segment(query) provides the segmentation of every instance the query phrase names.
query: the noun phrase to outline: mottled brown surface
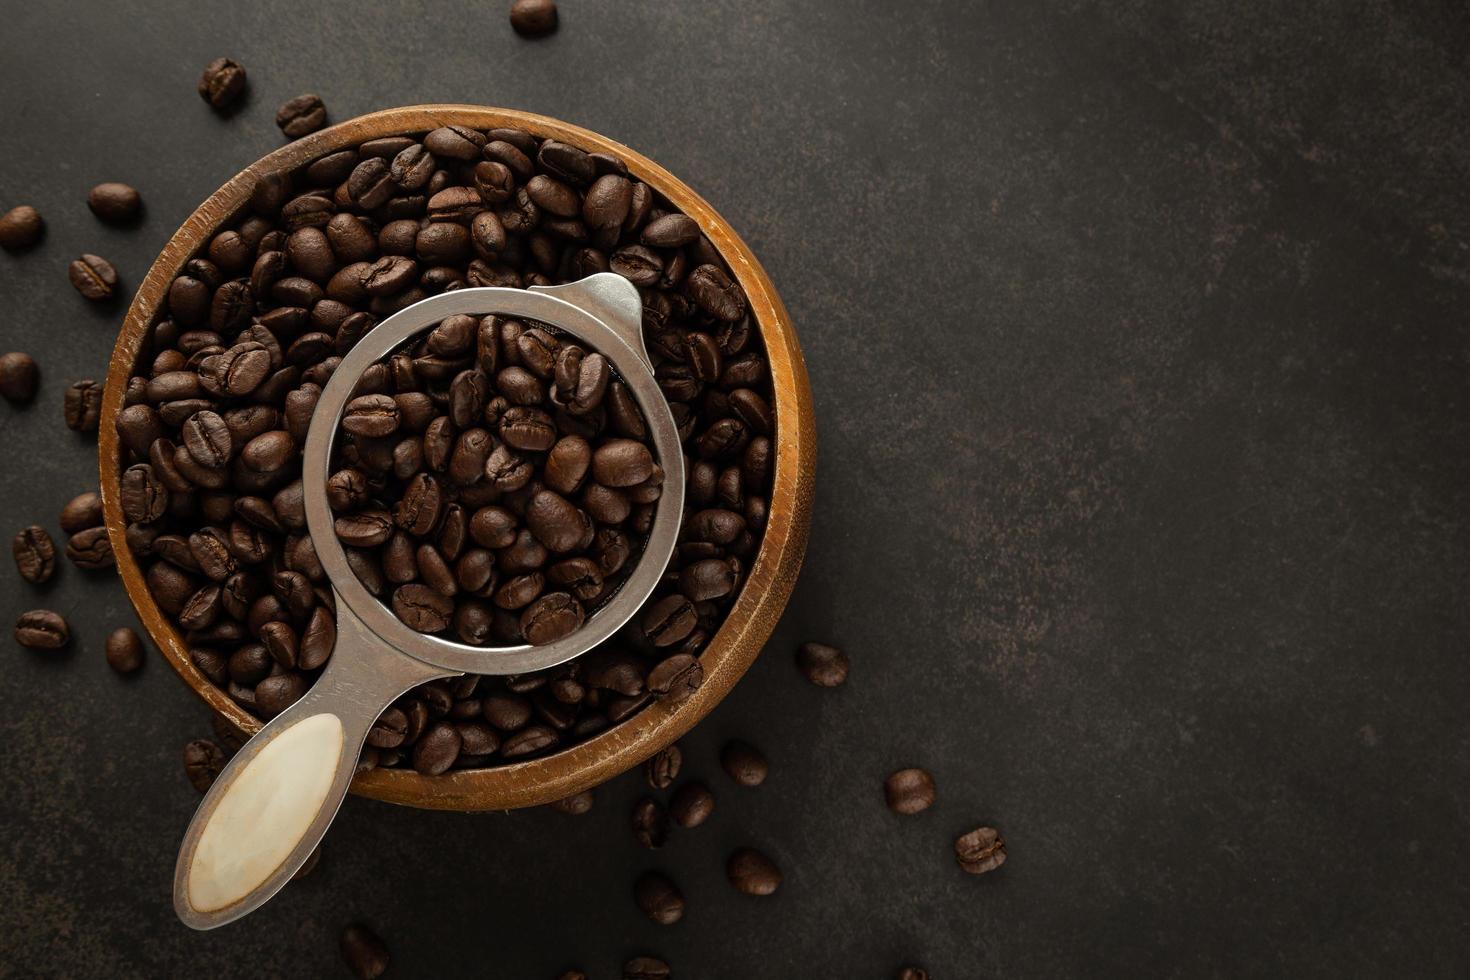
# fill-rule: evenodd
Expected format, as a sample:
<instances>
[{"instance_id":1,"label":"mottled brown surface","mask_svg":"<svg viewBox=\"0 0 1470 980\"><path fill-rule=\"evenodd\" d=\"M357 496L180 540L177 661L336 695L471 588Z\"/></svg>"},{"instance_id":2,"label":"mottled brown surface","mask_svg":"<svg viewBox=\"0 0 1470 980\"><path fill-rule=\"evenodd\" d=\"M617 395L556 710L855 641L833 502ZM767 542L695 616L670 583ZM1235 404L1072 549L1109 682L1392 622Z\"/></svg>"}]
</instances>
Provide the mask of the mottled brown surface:
<instances>
[{"instance_id":1,"label":"mottled brown surface","mask_svg":"<svg viewBox=\"0 0 1470 980\"><path fill-rule=\"evenodd\" d=\"M61 426L62 388L102 371L119 310L87 304L65 283L66 262L85 251L108 256L130 287L195 203L278 139L273 108L300 91L320 92L338 119L387 105L456 100L523 106L608 133L681 174L737 227L769 270L802 333L823 433L823 471L806 571L771 651L685 744L684 773L708 780L719 800L709 822L648 853L627 832L637 775L603 792L587 816L423 813L350 799L314 873L256 916L212 935L187 933L167 907L173 850L196 798L178 763L183 742L209 729L194 698L155 660L136 678L115 677L101 655L107 630L130 619L119 588L65 567L39 598L6 568L0 615L45 604L72 620L73 649L55 656L10 648L1 680L0 976L344 976L335 941L347 921L367 920L393 948L396 976L554 977L573 964L607 978L633 953L657 952L684 978L883 977L912 962L942 977L1097 975L1463 976L1470 967L1467 531L1470 99L1468 15L1452 4L1084 3L598 3L564 1L558 34L526 44L495 7L434 6L445 35L402 7L152 4L140 22L126 4L7 8L1 204L35 203L49 230L32 253L0 256L7 342L42 359L43 389L30 410L5 409L0 494L13 527L45 522L95 473L90 445ZM202 65L225 53L248 66L252 91L234 117L218 118L193 92ZM790 651L808 637L844 643L854 663L845 687L821 691L799 677ZM104 228L86 211L86 189L105 179L138 186L148 209L138 229ZM650 866L670 871L688 903L681 923L657 927L633 903L632 881ZM929 768L942 790L934 808L906 818L885 809L882 779L904 765ZM772 856L785 880L766 900L733 893L723 863L741 845ZM984 824L1005 834L1006 865L976 878L955 866L953 838ZM718 770L717 748L735 736L756 742L773 764L762 787L740 790ZM322 41L367 46L388 68Z\"/></svg>"}]
</instances>

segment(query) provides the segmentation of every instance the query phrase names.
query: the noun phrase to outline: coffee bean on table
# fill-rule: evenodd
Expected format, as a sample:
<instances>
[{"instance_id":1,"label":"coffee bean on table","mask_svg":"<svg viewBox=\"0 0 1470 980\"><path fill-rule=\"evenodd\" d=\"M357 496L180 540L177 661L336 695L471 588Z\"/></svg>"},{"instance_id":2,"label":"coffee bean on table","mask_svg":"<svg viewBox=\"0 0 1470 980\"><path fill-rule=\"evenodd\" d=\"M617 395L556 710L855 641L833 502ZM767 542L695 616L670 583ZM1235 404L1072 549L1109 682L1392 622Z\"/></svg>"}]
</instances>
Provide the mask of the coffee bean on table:
<instances>
[{"instance_id":1,"label":"coffee bean on table","mask_svg":"<svg viewBox=\"0 0 1470 980\"><path fill-rule=\"evenodd\" d=\"M103 386L91 379L74 382L64 393L63 405L65 425L74 431L86 433L96 432L99 424Z\"/></svg>"},{"instance_id":2,"label":"coffee bean on table","mask_svg":"<svg viewBox=\"0 0 1470 980\"><path fill-rule=\"evenodd\" d=\"M211 740L202 738L190 741L184 748L183 759L186 774L191 784L201 794L207 792L224 767L227 761L225 753L221 747Z\"/></svg>"},{"instance_id":3,"label":"coffee bean on table","mask_svg":"<svg viewBox=\"0 0 1470 980\"><path fill-rule=\"evenodd\" d=\"M954 845L955 857L961 869L970 874L982 874L993 870L1004 864L1007 855L1005 842L999 831L992 827L982 826L957 838Z\"/></svg>"},{"instance_id":4,"label":"coffee bean on table","mask_svg":"<svg viewBox=\"0 0 1470 980\"><path fill-rule=\"evenodd\" d=\"M114 567L115 561L109 538L105 527L92 527L73 534L69 539L66 548L66 555L76 566L85 570L99 570Z\"/></svg>"},{"instance_id":5,"label":"coffee bean on table","mask_svg":"<svg viewBox=\"0 0 1470 980\"><path fill-rule=\"evenodd\" d=\"M111 667L119 673L133 673L143 665L145 649L141 640L132 629L124 627L113 631L108 637L105 646L106 659Z\"/></svg>"},{"instance_id":6,"label":"coffee bean on table","mask_svg":"<svg viewBox=\"0 0 1470 980\"><path fill-rule=\"evenodd\" d=\"M768 896L776 891L782 880L781 872L773 861L760 852L744 846L734 851L727 862L726 870L729 881L740 892L755 896Z\"/></svg>"},{"instance_id":7,"label":"coffee bean on table","mask_svg":"<svg viewBox=\"0 0 1470 980\"><path fill-rule=\"evenodd\" d=\"M583 815L590 811L594 802L593 791L589 789L552 802L547 806L564 814L575 816Z\"/></svg>"},{"instance_id":8,"label":"coffee bean on table","mask_svg":"<svg viewBox=\"0 0 1470 980\"><path fill-rule=\"evenodd\" d=\"M668 829L667 814L663 806L651 798L645 797L636 803L632 813L632 827L635 838L642 847L653 849L661 847L666 842Z\"/></svg>"},{"instance_id":9,"label":"coffee bean on table","mask_svg":"<svg viewBox=\"0 0 1470 980\"><path fill-rule=\"evenodd\" d=\"M104 521L102 500L100 494L95 491L86 491L73 498L63 508L59 516L59 523L62 531L69 535L94 527L101 526Z\"/></svg>"},{"instance_id":10,"label":"coffee bean on table","mask_svg":"<svg viewBox=\"0 0 1470 980\"><path fill-rule=\"evenodd\" d=\"M510 20L515 32L526 37L540 37L552 32L558 27L558 12L554 0L515 0L510 10Z\"/></svg>"},{"instance_id":11,"label":"coffee bean on table","mask_svg":"<svg viewBox=\"0 0 1470 980\"><path fill-rule=\"evenodd\" d=\"M35 396L39 381L39 368L35 360L30 355L20 352L9 352L0 357L0 395L13 404L22 404L30 402Z\"/></svg>"},{"instance_id":12,"label":"coffee bean on table","mask_svg":"<svg viewBox=\"0 0 1470 980\"><path fill-rule=\"evenodd\" d=\"M814 685L829 688L839 686L846 681L849 671L849 662L845 653L838 647L816 642L802 643L797 652L797 663L804 676Z\"/></svg>"},{"instance_id":13,"label":"coffee bean on table","mask_svg":"<svg viewBox=\"0 0 1470 980\"><path fill-rule=\"evenodd\" d=\"M340 938L340 947L342 955L353 975L362 980L375 980L385 973L390 963L389 951L381 939L367 925L356 923L345 928Z\"/></svg>"},{"instance_id":14,"label":"coffee bean on table","mask_svg":"<svg viewBox=\"0 0 1470 980\"><path fill-rule=\"evenodd\" d=\"M9 251L20 251L31 247L38 242L44 232L44 222L40 213L33 206L21 205L8 210L0 219L0 246Z\"/></svg>"},{"instance_id":15,"label":"coffee bean on table","mask_svg":"<svg viewBox=\"0 0 1470 980\"><path fill-rule=\"evenodd\" d=\"M68 270L69 279L76 290L86 299L98 302L110 300L116 293L118 286L118 276L113 266L106 260L96 255L88 253L70 263Z\"/></svg>"},{"instance_id":16,"label":"coffee bean on table","mask_svg":"<svg viewBox=\"0 0 1470 980\"><path fill-rule=\"evenodd\" d=\"M639 876L634 885L635 900L639 907L650 920L661 925L672 925L682 918L685 907L685 900L677 885L665 875L656 871L647 871Z\"/></svg>"},{"instance_id":17,"label":"coffee bean on table","mask_svg":"<svg viewBox=\"0 0 1470 980\"><path fill-rule=\"evenodd\" d=\"M921 968L911 966L902 968L897 975L897 980L929 980L929 975L927 971Z\"/></svg>"},{"instance_id":18,"label":"coffee bean on table","mask_svg":"<svg viewBox=\"0 0 1470 980\"><path fill-rule=\"evenodd\" d=\"M670 980L672 975L670 966L664 961L658 958L649 956L639 956L626 961L623 967L622 980Z\"/></svg>"},{"instance_id":19,"label":"coffee bean on table","mask_svg":"<svg viewBox=\"0 0 1470 980\"><path fill-rule=\"evenodd\" d=\"M907 768L895 772L888 777L884 787L887 806L896 813L907 815L916 814L928 808L934 803L936 796L936 787L932 776L927 771L917 768Z\"/></svg>"},{"instance_id":20,"label":"coffee bean on table","mask_svg":"<svg viewBox=\"0 0 1470 980\"><path fill-rule=\"evenodd\" d=\"M246 70L240 63L228 58L218 58L207 65L201 76L197 87L199 95L216 110L225 110L234 105L244 93L247 83Z\"/></svg>"},{"instance_id":21,"label":"coffee bean on table","mask_svg":"<svg viewBox=\"0 0 1470 980\"><path fill-rule=\"evenodd\" d=\"M66 645L70 639L69 627L65 619L58 613L48 610L33 610L21 614L15 626L15 639L23 646L35 649L58 649Z\"/></svg>"},{"instance_id":22,"label":"coffee bean on table","mask_svg":"<svg viewBox=\"0 0 1470 980\"><path fill-rule=\"evenodd\" d=\"M681 767L683 755L678 744L672 744L662 749L644 763L646 781L651 789L661 790L669 788L677 778Z\"/></svg>"},{"instance_id":23,"label":"coffee bean on table","mask_svg":"<svg viewBox=\"0 0 1470 980\"><path fill-rule=\"evenodd\" d=\"M714 809L715 801L712 793L704 783L696 781L683 783L675 792L669 804L669 816L678 827L687 829L699 826L706 821Z\"/></svg>"},{"instance_id":24,"label":"coffee bean on table","mask_svg":"<svg viewBox=\"0 0 1470 980\"><path fill-rule=\"evenodd\" d=\"M566 971L557 978L557 980L588 980L588 976L584 971L577 969L572 969Z\"/></svg>"},{"instance_id":25,"label":"coffee bean on table","mask_svg":"<svg viewBox=\"0 0 1470 980\"><path fill-rule=\"evenodd\" d=\"M55 572L56 548L48 532L40 526L32 525L17 533L12 542L12 551L19 573L28 583L39 584L48 581Z\"/></svg>"},{"instance_id":26,"label":"coffee bean on table","mask_svg":"<svg viewBox=\"0 0 1470 980\"><path fill-rule=\"evenodd\" d=\"M129 185L117 182L104 182L93 187L88 196L88 204L93 213L102 221L112 224L125 224L137 219L141 208L141 197L138 191Z\"/></svg>"},{"instance_id":27,"label":"coffee bean on table","mask_svg":"<svg viewBox=\"0 0 1470 980\"><path fill-rule=\"evenodd\" d=\"M321 98L314 94L305 94L293 98L282 104L277 111L275 118L276 124L289 139L296 139L322 128L326 121L327 115L325 106Z\"/></svg>"},{"instance_id":28,"label":"coffee bean on table","mask_svg":"<svg viewBox=\"0 0 1470 980\"><path fill-rule=\"evenodd\" d=\"M732 740L723 747L720 754L720 763L731 779L742 786L755 787L763 783L769 773L769 763L763 754L753 746L741 740Z\"/></svg>"}]
</instances>

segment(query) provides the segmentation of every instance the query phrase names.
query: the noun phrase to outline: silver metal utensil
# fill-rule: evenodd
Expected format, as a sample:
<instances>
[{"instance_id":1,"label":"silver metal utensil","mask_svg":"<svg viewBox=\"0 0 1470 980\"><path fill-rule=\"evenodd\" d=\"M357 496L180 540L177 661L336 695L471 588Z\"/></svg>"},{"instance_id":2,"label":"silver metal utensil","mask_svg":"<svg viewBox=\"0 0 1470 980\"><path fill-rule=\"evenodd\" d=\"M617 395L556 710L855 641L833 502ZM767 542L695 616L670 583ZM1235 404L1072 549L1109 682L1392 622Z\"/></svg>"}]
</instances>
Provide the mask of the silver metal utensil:
<instances>
[{"instance_id":1,"label":"silver metal utensil","mask_svg":"<svg viewBox=\"0 0 1470 980\"><path fill-rule=\"evenodd\" d=\"M633 616L659 582L675 547L683 507L684 463L676 423L656 382L642 338L640 299L636 289L620 276L604 272L565 286L521 288L466 288L425 299L387 318L362 338L337 367L316 405L305 446L302 473L306 519L313 544L336 597L336 648L319 680L301 699L266 724L227 764L199 805L181 844L174 875L174 906L182 922L196 929L214 928L244 916L270 899L306 861L325 833L345 796L369 728L392 701L417 684L462 673L517 674L548 668L570 660L609 638ZM377 600L356 578L337 539L325 493L332 448L341 414L362 372L412 336L455 314L497 314L539 321L562 330L607 356L646 417L665 480L641 559L620 589L573 634L543 646L475 647L413 631Z\"/></svg>"}]
</instances>

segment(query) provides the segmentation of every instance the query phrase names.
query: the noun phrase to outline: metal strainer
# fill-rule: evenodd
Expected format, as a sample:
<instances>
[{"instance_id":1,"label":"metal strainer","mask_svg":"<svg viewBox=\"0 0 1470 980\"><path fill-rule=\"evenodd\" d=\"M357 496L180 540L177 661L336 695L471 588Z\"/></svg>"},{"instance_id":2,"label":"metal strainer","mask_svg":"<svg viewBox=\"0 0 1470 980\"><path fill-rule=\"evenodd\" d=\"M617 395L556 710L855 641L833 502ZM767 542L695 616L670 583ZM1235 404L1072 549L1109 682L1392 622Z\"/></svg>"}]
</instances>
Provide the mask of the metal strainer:
<instances>
[{"instance_id":1,"label":"metal strainer","mask_svg":"<svg viewBox=\"0 0 1470 980\"><path fill-rule=\"evenodd\" d=\"M420 683L464 673L518 674L561 665L609 638L633 616L658 584L676 545L685 488L684 463L676 422L657 384L641 333L641 300L635 287L617 274L601 273L568 285L526 289L491 287L454 290L413 304L376 325L342 360L319 398L306 439L302 473L307 528L336 598L336 650L313 688L247 742L221 772L197 809L181 844L174 877L174 906L182 922L196 929L211 929L246 915L271 898L305 862L324 835L345 796L370 726L394 699ZM475 647L416 632L402 622L358 581L336 536L325 492L331 453L340 417L362 372L415 335L456 314L496 314L539 321L562 330L605 355L629 389L649 425L655 452L665 477L651 532L636 566L621 588L574 633L544 646Z\"/></svg>"}]
</instances>

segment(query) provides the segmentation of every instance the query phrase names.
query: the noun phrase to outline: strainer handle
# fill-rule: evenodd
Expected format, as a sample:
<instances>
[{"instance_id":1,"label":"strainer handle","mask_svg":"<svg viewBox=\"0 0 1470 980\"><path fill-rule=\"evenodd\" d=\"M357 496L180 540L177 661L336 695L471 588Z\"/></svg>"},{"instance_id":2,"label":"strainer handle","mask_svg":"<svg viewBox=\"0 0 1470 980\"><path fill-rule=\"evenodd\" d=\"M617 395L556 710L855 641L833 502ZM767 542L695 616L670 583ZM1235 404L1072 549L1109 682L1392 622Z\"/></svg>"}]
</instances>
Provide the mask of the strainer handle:
<instances>
[{"instance_id":1,"label":"strainer handle","mask_svg":"<svg viewBox=\"0 0 1470 980\"><path fill-rule=\"evenodd\" d=\"M403 655L375 638L339 603L337 648L321 678L302 698L264 726L223 769L200 804L181 843L174 878L174 905L179 918L193 929L212 929L248 914L278 892L310 857L333 819L349 787L368 730L391 700L416 684L453 674Z\"/></svg>"}]
</instances>

